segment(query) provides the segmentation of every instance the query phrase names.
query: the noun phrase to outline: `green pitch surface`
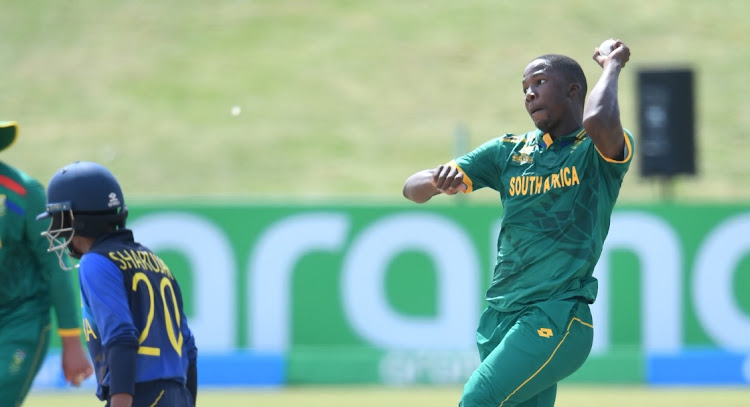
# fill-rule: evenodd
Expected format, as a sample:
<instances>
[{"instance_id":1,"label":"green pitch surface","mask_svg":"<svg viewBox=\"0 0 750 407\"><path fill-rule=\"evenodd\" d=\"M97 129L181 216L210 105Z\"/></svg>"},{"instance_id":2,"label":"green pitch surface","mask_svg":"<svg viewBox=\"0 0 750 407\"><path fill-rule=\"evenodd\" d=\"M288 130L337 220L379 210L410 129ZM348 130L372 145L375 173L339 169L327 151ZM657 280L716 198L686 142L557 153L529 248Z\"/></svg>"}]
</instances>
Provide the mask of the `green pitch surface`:
<instances>
[{"instance_id":1,"label":"green pitch surface","mask_svg":"<svg viewBox=\"0 0 750 407\"><path fill-rule=\"evenodd\" d=\"M240 407L252 406L275 407L302 406L309 407L423 407L456 406L461 392L460 387L428 387L406 388L371 387L305 387L276 390L232 391L206 390L199 393L199 405L207 406ZM653 388L629 386L618 387L606 386L564 386L559 390L556 407L694 407L714 406L719 407L747 407L750 403L750 388ZM103 405L91 394L83 394L79 392L31 394L24 407L82 407Z\"/></svg>"},{"instance_id":2,"label":"green pitch surface","mask_svg":"<svg viewBox=\"0 0 750 407\"><path fill-rule=\"evenodd\" d=\"M627 40L633 55L622 75L621 96L622 123L637 134L636 75L638 68L688 66L697 69L696 103L700 177L680 180L675 192L678 199L750 202L748 152L750 148L750 82L746 79L750 58L749 0L693 0L533 1L443 0L418 1L242 0L81 0L75 1L3 0L0 21L2 88L0 118L20 121L22 137L1 156L47 182L56 169L75 160L94 160L113 168L129 197L153 198L187 196L257 199L306 197L376 199L402 202L401 187L409 174L447 162L454 154L454 131L460 123L467 127L472 148L502 132L526 132L532 124L523 106L521 75L525 66L533 57L550 52L569 54L580 61L592 87L601 70L591 59L595 47L613 35ZM637 163L623 185L620 202L658 199L658 184L638 178ZM497 193L481 192L469 199L497 201Z\"/></svg>"}]
</instances>

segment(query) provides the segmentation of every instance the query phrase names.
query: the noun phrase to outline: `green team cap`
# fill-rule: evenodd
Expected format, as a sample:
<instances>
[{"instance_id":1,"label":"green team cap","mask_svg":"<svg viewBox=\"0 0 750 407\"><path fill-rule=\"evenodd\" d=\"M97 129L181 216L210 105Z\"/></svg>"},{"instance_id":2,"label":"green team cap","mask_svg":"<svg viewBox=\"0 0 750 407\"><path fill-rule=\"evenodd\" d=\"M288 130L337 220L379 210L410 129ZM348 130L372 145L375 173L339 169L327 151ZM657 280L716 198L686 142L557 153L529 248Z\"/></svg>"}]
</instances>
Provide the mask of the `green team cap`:
<instances>
[{"instance_id":1,"label":"green team cap","mask_svg":"<svg viewBox=\"0 0 750 407\"><path fill-rule=\"evenodd\" d=\"M18 128L18 124L16 122L8 121L0 121L0 151L8 147L15 141L17 133Z\"/></svg>"}]
</instances>

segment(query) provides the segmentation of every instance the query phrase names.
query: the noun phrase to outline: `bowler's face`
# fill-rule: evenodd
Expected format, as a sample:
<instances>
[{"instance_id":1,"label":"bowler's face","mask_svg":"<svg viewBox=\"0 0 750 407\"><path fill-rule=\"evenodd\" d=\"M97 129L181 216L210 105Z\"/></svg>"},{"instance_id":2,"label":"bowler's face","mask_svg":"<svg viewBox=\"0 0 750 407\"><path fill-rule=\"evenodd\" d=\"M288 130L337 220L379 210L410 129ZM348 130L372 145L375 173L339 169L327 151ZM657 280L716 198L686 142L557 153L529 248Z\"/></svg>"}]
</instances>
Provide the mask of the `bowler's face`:
<instances>
[{"instance_id":1,"label":"bowler's face","mask_svg":"<svg viewBox=\"0 0 750 407\"><path fill-rule=\"evenodd\" d=\"M545 132L549 132L560 122L566 111L566 86L559 73L552 69L546 60L538 59L531 62L525 69L522 83L525 100L525 107L536 127Z\"/></svg>"}]
</instances>

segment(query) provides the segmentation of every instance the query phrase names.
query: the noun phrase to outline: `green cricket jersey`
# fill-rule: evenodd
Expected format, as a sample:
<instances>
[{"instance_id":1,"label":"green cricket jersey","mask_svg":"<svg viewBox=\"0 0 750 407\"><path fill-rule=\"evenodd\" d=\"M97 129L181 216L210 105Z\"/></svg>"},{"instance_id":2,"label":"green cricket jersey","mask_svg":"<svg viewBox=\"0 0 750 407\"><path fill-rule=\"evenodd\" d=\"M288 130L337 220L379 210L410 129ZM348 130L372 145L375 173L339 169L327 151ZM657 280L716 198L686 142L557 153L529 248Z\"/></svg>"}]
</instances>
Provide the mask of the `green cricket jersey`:
<instances>
[{"instance_id":1,"label":"green cricket jersey","mask_svg":"<svg viewBox=\"0 0 750 407\"><path fill-rule=\"evenodd\" d=\"M50 308L54 307L61 335L78 335L79 327L76 302L77 296L73 290L69 275L60 268L56 254L47 252L49 242L40 234L48 228L49 221L36 221L36 215L45 211L46 199L44 188L39 182L23 172L0 161L0 319L10 314L26 313L49 317ZM0 123L1 131L8 132L10 128Z\"/></svg>"},{"instance_id":2,"label":"green cricket jersey","mask_svg":"<svg viewBox=\"0 0 750 407\"><path fill-rule=\"evenodd\" d=\"M553 141L549 135L537 130L521 135L507 134L487 142L471 152L454 160L450 165L456 165L464 174L468 193L487 186L499 192L503 207L502 225L498 240L497 260L491 284L486 296L490 306L500 311L515 311L529 304L547 300L560 300L578 297L592 304L597 294L597 281L592 275L609 228L611 213L633 154L633 139L629 132L625 132L627 151L623 161L611 160L600 155L593 142L582 129Z\"/></svg>"}]
</instances>

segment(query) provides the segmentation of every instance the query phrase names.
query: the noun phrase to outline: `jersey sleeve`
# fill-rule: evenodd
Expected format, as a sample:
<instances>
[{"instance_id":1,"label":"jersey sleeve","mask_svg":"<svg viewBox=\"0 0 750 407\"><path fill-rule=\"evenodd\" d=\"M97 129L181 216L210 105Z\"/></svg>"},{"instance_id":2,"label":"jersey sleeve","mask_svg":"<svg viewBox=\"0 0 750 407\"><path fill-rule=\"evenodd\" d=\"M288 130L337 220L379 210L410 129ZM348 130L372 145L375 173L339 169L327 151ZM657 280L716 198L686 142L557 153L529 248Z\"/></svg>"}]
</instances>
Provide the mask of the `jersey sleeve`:
<instances>
[{"instance_id":1,"label":"jersey sleeve","mask_svg":"<svg viewBox=\"0 0 750 407\"><path fill-rule=\"evenodd\" d=\"M47 251L48 247L48 240L40 234L49 228L49 220L47 219L37 221L36 216L45 211L46 201L46 195L42 186L39 182L32 180L26 184L27 190L26 201L28 209L26 213L26 235L34 252L36 258L46 272L60 268L55 254Z\"/></svg>"},{"instance_id":2,"label":"jersey sleeve","mask_svg":"<svg viewBox=\"0 0 750 407\"><path fill-rule=\"evenodd\" d=\"M184 347L188 356L188 360L194 363L197 359L197 347L195 343L195 339L190 328L189 329L188 319L184 311L184 307L181 306L179 311L181 320L180 329L184 339L186 338L185 342ZM177 284L177 287L179 294L180 301L182 304L182 294L181 290Z\"/></svg>"},{"instance_id":3,"label":"jersey sleeve","mask_svg":"<svg viewBox=\"0 0 750 407\"><path fill-rule=\"evenodd\" d=\"M51 301L58 327L58 335L63 336L80 336L80 330L78 314L78 298L69 275L66 271L60 268L56 254L47 251L49 243L46 238L41 235L49 227L49 220L39 221L35 219L36 215L45 211L46 197L43 186L38 182L33 180L27 184L27 201L28 209L27 214L28 218L26 222L27 228L26 233L37 261L41 273L49 278L49 285ZM66 254L64 258L68 262Z\"/></svg>"},{"instance_id":4,"label":"jersey sleeve","mask_svg":"<svg viewBox=\"0 0 750 407\"><path fill-rule=\"evenodd\" d=\"M59 268L51 273L50 286L53 307L58 327L58 335L62 337L77 336L81 335L78 310L80 306L79 297L75 291L69 274L65 271Z\"/></svg>"},{"instance_id":5,"label":"jersey sleeve","mask_svg":"<svg viewBox=\"0 0 750 407\"><path fill-rule=\"evenodd\" d=\"M450 165L458 168L464 175L464 181L467 185L467 190L463 193L470 193L481 188L488 187L498 190L498 184L500 180L502 169L500 165L503 161L502 157L504 149L499 138L486 142L470 152L452 161Z\"/></svg>"},{"instance_id":6,"label":"jersey sleeve","mask_svg":"<svg viewBox=\"0 0 750 407\"><path fill-rule=\"evenodd\" d=\"M124 284L124 280L121 271L110 261L99 253L87 253L82 258L79 264L79 277L82 291L87 300L88 305L101 335L101 343L106 347L114 342L124 341L137 343L138 334L131 315Z\"/></svg>"},{"instance_id":7,"label":"jersey sleeve","mask_svg":"<svg viewBox=\"0 0 750 407\"><path fill-rule=\"evenodd\" d=\"M187 317L181 309L181 317L184 322L181 327L181 330L184 338L186 338L185 349L187 350L188 360L195 362L197 359L198 350L195 343L195 339L189 327L187 321Z\"/></svg>"},{"instance_id":8,"label":"jersey sleeve","mask_svg":"<svg viewBox=\"0 0 750 407\"><path fill-rule=\"evenodd\" d=\"M631 163L634 153L634 139L632 135L628 130L624 129L623 134L625 141L625 145L626 151L622 160L617 160L606 157L595 147L598 158L603 171L612 178L621 182Z\"/></svg>"}]
</instances>

